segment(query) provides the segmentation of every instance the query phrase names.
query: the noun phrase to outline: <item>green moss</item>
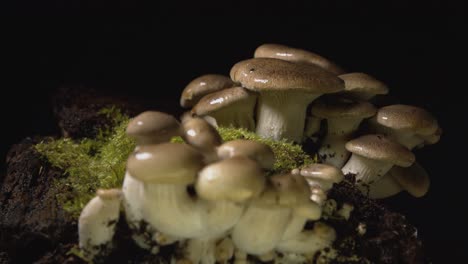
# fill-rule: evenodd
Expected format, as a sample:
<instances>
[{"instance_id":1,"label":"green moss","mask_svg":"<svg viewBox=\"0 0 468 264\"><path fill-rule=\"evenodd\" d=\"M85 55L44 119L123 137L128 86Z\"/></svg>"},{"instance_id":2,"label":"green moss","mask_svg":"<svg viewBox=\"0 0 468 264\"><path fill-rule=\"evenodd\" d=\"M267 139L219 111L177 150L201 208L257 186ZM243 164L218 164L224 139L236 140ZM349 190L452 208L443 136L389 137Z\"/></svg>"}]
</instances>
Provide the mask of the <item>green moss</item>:
<instances>
[{"instance_id":1,"label":"green moss","mask_svg":"<svg viewBox=\"0 0 468 264\"><path fill-rule=\"evenodd\" d=\"M281 141L276 141L263 138L252 132L243 129L220 127L218 130L223 140L228 141L238 139L246 139L260 142L270 146L275 154L276 160L273 170L269 173L276 173L287 172L294 168L297 168L307 164L317 162L317 157L313 158L303 151L300 145L290 143L285 140ZM173 139L173 142L183 142L183 140L179 137Z\"/></svg>"},{"instance_id":2,"label":"green moss","mask_svg":"<svg viewBox=\"0 0 468 264\"><path fill-rule=\"evenodd\" d=\"M77 142L67 138L55 139L39 143L35 147L38 152L44 155L52 165L63 170L66 176L56 181L60 189L66 189L70 191L58 194L57 198L65 210L76 216L78 216L85 204L94 196L96 189L101 188L121 187L125 170L125 163L128 156L134 148L134 142L126 136L125 131L127 125L129 121L129 117L122 114L120 110L115 108L109 108L101 110L100 114L105 115L113 121L109 127L102 129L96 139L84 139Z\"/></svg>"},{"instance_id":3,"label":"green moss","mask_svg":"<svg viewBox=\"0 0 468 264\"><path fill-rule=\"evenodd\" d=\"M57 195L57 199L66 211L77 217L88 201L95 195L95 191L99 188L106 188L121 187L125 173L125 164L128 156L135 147L134 141L126 136L125 130L130 118L122 114L120 110L115 108L106 108L99 113L105 115L113 122L106 128L102 129L96 139L86 139L75 141L67 138L53 139L42 142L35 146L36 150L47 158L52 165L64 170L64 177L56 181L60 190L69 190ZM277 160L271 173L285 172L297 167L314 162L312 158L303 151L300 146L283 141L276 141L262 138L254 133L243 129L226 128L220 127L219 131L224 141L239 139L246 139L258 141L269 145L274 151ZM182 142L182 138L174 138L172 142Z\"/></svg>"}]
</instances>

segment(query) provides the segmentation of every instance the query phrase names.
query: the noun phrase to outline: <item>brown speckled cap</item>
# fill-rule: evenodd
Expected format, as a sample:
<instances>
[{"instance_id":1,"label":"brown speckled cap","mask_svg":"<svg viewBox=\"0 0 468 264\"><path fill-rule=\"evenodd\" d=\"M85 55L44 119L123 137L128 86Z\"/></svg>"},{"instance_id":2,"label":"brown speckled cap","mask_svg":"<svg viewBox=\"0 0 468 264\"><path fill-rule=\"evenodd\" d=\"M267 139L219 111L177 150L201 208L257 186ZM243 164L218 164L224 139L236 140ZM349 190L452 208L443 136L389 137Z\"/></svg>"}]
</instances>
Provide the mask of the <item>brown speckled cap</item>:
<instances>
[{"instance_id":1,"label":"brown speckled cap","mask_svg":"<svg viewBox=\"0 0 468 264\"><path fill-rule=\"evenodd\" d=\"M345 146L347 150L353 153L370 159L383 161L392 163L398 166L404 167L408 167L415 161L415 157L413 153L405 147L395 142L390 140L383 135L373 134L359 137L355 139L348 141Z\"/></svg>"},{"instance_id":2,"label":"brown speckled cap","mask_svg":"<svg viewBox=\"0 0 468 264\"><path fill-rule=\"evenodd\" d=\"M189 184L195 181L197 173L203 166L203 158L201 154L193 148L186 144L178 143L161 143L163 144L141 146L138 150L130 155L127 161L127 169L131 176L141 181L150 183L171 184Z\"/></svg>"},{"instance_id":3,"label":"brown speckled cap","mask_svg":"<svg viewBox=\"0 0 468 264\"><path fill-rule=\"evenodd\" d=\"M237 202L242 202L259 195L264 188L266 179L263 172L258 164L254 161L246 157L240 157L238 156L210 164L200 171L195 187L198 195L204 199L211 200L229 200Z\"/></svg>"},{"instance_id":4,"label":"brown speckled cap","mask_svg":"<svg viewBox=\"0 0 468 264\"><path fill-rule=\"evenodd\" d=\"M384 126L397 130L402 130L411 131L414 133L421 135L431 135L436 133L438 128L438 123L436 119L427 111L421 108L413 106L397 104L383 107L379 109L375 118L378 123Z\"/></svg>"},{"instance_id":5,"label":"brown speckled cap","mask_svg":"<svg viewBox=\"0 0 468 264\"><path fill-rule=\"evenodd\" d=\"M366 101L352 100L352 99L337 97L322 97L314 102L311 108L311 112L314 116L322 118L367 118L373 116L376 112L376 108L370 103Z\"/></svg>"},{"instance_id":6,"label":"brown speckled cap","mask_svg":"<svg viewBox=\"0 0 468 264\"><path fill-rule=\"evenodd\" d=\"M126 132L128 136L136 140L137 145L158 144L158 143L167 142L173 137L181 134L180 123L172 116L168 114L162 112L154 111L145 111L132 119L127 126Z\"/></svg>"},{"instance_id":7,"label":"brown speckled cap","mask_svg":"<svg viewBox=\"0 0 468 264\"><path fill-rule=\"evenodd\" d=\"M421 197L425 195L428 191L430 186L430 180L428 175L425 169L420 166L416 161L414 164L407 168L393 167L390 172L391 176L397 181L399 185L414 197Z\"/></svg>"},{"instance_id":8,"label":"brown speckled cap","mask_svg":"<svg viewBox=\"0 0 468 264\"><path fill-rule=\"evenodd\" d=\"M200 99L200 101L193 107L192 112L200 116L208 115L213 112L217 111L217 110L228 106L233 104L255 100L256 94L248 91L241 87L233 87L209 94Z\"/></svg>"},{"instance_id":9,"label":"brown speckled cap","mask_svg":"<svg viewBox=\"0 0 468 264\"><path fill-rule=\"evenodd\" d=\"M258 142L250 140L245 140L239 139L226 142L218 147L217 153L219 158L224 159L237 156L244 156L252 159L258 162L261 167L265 169L272 169L275 161L275 157L272 149L268 145Z\"/></svg>"},{"instance_id":10,"label":"brown speckled cap","mask_svg":"<svg viewBox=\"0 0 468 264\"><path fill-rule=\"evenodd\" d=\"M327 180L328 181L335 183L337 183L343 180L344 176L341 170L335 167L330 165L324 164L314 163L316 164L310 164L300 169L300 175L306 178Z\"/></svg>"},{"instance_id":11,"label":"brown speckled cap","mask_svg":"<svg viewBox=\"0 0 468 264\"><path fill-rule=\"evenodd\" d=\"M368 100L375 95L382 94L388 94L388 87L382 82L369 75L364 73L357 72L355 73L350 73L339 75L338 77L345 81L345 89L343 93L355 96L356 98L364 100Z\"/></svg>"},{"instance_id":12,"label":"brown speckled cap","mask_svg":"<svg viewBox=\"0 0 468 264\"><path fill-rule=\"evenodd\" d=\"M304 93L313 93L318 94L339 92L344 89L344 82L331 73L317 66L309 64L298 64L278 59L268 58L255 58L239 62L232 67L230 75L233 80L242 84L245 88L256 91L296 91Z\"/></svg>"},{"instance_id":13,"label":"brown speckled cap","mask_svg":"<svg viewBox=\"0 0 468 264\"><path fill-rule=\"evenodd\" d=\"M254 55L255 58L275 58L298 63L302 63L313 64L318 66L336 75L343 74L344 70L340 67L334 63L327 59L315 53L300 49L278 44L263 44L256 49Z\"/></svg>"},{"instance_id":14,"label":"brown speckled cap","mask_svg":"<svg viewBox=\"0 0 468 264\"><path fill-rule=\"evenodd\" d=\"M235 83L228 77L223 75L215 74L207 74L197 78L193 80L186 86L181 95L180 101L180 105L185 108L189 108L194 106L202 97L210 93L218 91L227 88L234 87Z\"/></svg>"}]
</instances>

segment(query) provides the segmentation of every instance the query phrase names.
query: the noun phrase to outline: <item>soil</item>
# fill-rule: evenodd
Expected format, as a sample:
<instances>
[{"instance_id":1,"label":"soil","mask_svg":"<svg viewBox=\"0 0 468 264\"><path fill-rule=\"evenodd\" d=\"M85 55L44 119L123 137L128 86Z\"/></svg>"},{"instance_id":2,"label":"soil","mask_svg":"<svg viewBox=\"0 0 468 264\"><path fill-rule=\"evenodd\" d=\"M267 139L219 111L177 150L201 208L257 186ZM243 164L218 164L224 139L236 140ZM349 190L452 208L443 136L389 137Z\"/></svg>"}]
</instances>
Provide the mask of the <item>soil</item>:
<instances>
[{"instance_id":1,"label":"soil","mask_svg":"<svg viewBox=\"0 0 468 264\"><path fill-rule=\"evenodd\" d=\"M74 255L67 255L68 251L77 244L77 223L62 210L55 197L59 193L67 190L59 189L52 184L54 179L66 176L58 169L53 167L31 147L45 138L27 138L10 148L7 158L7 173L0 177L0 263L86 263ZM390 211L376 201L370 200L352 186L352 177L347 176L347 180L335 186L329 194L329 198L336 200L339 206L345 202L353 205L354 209L348 222L329 218L326 222L335 228L338 236L334 246L342 256L351 256L355 254L361 257L352 261L348 259L344 261L337 260L333 263L429 263L423 250L422 241L418 238L416 228L409 223L403 215ZM92 92L86 93L78 93L72 88L65 88L54 99L54 110L64 135L74 138L93 137L101 126L109 125L109 121L102 115L97 114L97 110L108 105L116 105L132 115L142 110L133 108L122 99L102 96ZM102 262L107 263L159 263L160 258L156 258L133 244L128 227L122 217L117 226L116 245L115 250ZM166 258L174 251L172 246L162 248L161 257ZM366 232L362 235L356 230L365 223Z\"/></svg>"}]
</instances>

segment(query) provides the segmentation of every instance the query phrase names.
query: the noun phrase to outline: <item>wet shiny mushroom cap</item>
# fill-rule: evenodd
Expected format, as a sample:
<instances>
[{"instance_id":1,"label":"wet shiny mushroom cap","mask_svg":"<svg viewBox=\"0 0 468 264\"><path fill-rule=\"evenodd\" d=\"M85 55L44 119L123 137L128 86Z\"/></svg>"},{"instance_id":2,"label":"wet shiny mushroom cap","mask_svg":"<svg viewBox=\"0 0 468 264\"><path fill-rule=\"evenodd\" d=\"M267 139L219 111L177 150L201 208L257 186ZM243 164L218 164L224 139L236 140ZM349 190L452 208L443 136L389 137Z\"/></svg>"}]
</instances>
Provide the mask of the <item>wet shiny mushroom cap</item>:
<instances>
[{"instance_id":1,"label":"wet shiny mushroom cap","mask_svg":"<svg viewBox=\"0 0 468 264\"><path fill-rule=\"evenodd\" d=\"M414 154L405 147L393 141L382 135L376 135L372 134L370 135L365 135L349 141L345 145L346 149L352 153L374 160L378 160L386 162L402 167L409 167L415 160Z\"/></svg>"},{"instance_id":2,"label":"wet shiny mushroom cap","mask_svg":"<svg viewBox=\"0 0 468 264\"><path fill-rule=\"evenodd\" d=\"M436 133L438 128L438 122L429 112L424 109L418 107L407 105L397 104L383 107L379 109L375 118L376 118L377 123L386 127L401 131L409 131L413 133L426 136L427 135L431 135Z\"/></svg>"},{"instance_id":3,"label":"wet shiny mushroom cap","mask_svg":"<svg viewBox=\"0 0 468 264\"><path fill-rule=\"evenodd\" d=\"M358 100L354 100L346 98L338 97L321 97L313 103L311 109L311 113L315 116L321 118L360 118L364 119L372 116L376 113L377 109L370 103L366 101Z\"/></svg>"},{"instance_id":4,"label":"wet shiny mushroom cap","mask_svg":"<svg viewBox=\"0 0 468 264\"><path fill-rule=\"evenodd\" d=\"M345 85L345 90L342 92L355 98L363 100L367 100L371 98L376 95L387 94L389 90L387 86L382 82L367 74L358 72L353 73L348 73L337 76L344 81Z\"/></svg>"},{"instance_id":5,"label":"wet shiny mushroom cap","mask_svg":"<svg viewBox=\"0 0 468 264\"><path fill-rule=\"evenodd\" d=\"M189 83L182 92L180 100L180 105L185 108L189 108L194 106L202 97L208 94L227 88L234 87L235 83L228 77L223 75L215 74L207 74L196 78Z\"/></svg>"},{"instance_id":6,"label":"wet shiny mushroom cap","mask_svg":"<svg viewBox=\"0 0 468 264\"><path fill-rule=\"evenodd\" d=\"M137 145L145 145L156 144L170 141L171 137L177 136L181 135L180 124L173 116L162 112L154 111L145 111L132 119L129 123L126 130L126 134L130 137L136 140Z\"/></svg>"},{"instance_id":7,"label":"wet shiny mushroom cap","mask_svg":"<svg viewBox=\"0 0 468 264\"><path fill-rule=\"evenodd\" d=\"M393 167L391 171L391 175L398 183L402 188L415 197L421 197L425 195L428 191L430 186L430 180L428 174L425 169L420 166L416 161L412 166L405 168L397 167Z\"/></svg>"},{"instance_id":8,"label":"wet shiny mushroom cap","mask_svg":"<svg viewBox=\"0 0 468 264\"><path fill-rule=\"evenodd\" d=\"M204 168L199 173L198 179L195 185L196 193L202 198L208 200L228 200L236 202L243 202L259 195L262 191L265 185L265 178L264 173L258 164L254 161L246 157L239 156L226 159L209 165Z\"/></svg>"},{"instance_id":9,"label":"wet shiny mushroom cap","mask_svg":"<svg viewBox=\"0 0 468 264\"><path fill-rule=\"evenodd\" d=\"M199 116L211 115L210 114L219 110L235 104L246 102L250 102L256 98L256 94L252 93L241 87L233 87L209 94L200 99L198 103L193 107L192 112Z\"/></svg>"},{"instance_id":10,"label":"wet shiny mushroom cap","mask_svg":"<svg viewBox=\"0 0 468 264\"><path fill-rule=\"evenodd\" d=\"M182 123L182 127L184 132L182 136L185 142L197 149L202 151L211 150L218 146L222 144L222 139L216 129L205 120L201 118L195 117L191 117L185 119Z\"/></svg>"},{"instance_id":11,"label":"wet shiny mushroom cap","mask_svg":"<svg viewBox=\"0 0 468 264\"><path fill-rule=\"evenodd\" d=\"M263 92L268 91L293 91L305 93L313 93L320 94L337 92L343 90L344 86L343 81L331 73L317 66L308 64L298 64L282 60L269 58L255 58L239 62L232 67L230 74L231 78L235 81L241 83L243 87L255 91Z\"/></svg>"},{"instance_id":12,"label":"wet shiny mushroom cap","mask_svg":"<svg viewBox=\"0 0 468 264\"><path fill-rule=\"evenodd\" d=\"M300 175L306 178L326 180L335 183L337 183L343 180L344 176L341 170L333 166L325 164L315 163L314 164L310 164L300 169Z\"/></svg>"},{"instance_id":13,"label":"wet shiny mushroom cap","mask_svg":"<svg viewBox=\"0 0 468 264\"><path fill-rule=\"evenodd\" d=\"M272 169L275 161L275 157L272 149L268 145L258 142L250 140L245 140L239 139L226 142L218 147L217 151L219 159L224 159L239 156L244 156L256 161L264 169Z\"/></svg>"},{"instance_id":14,"label":"wet shiny mushroom cap","mask_svg":"<svg viewBox=\"0 0 468 264\"><path fill-rule=\"evenodd\" d=\"M194 182L198 172L203 166L203 157L200 153L190 146L186 144L176 143L161 143L163 144L141 146L138 150L130 155L127 162L127 169L131 176L138 180L149 183L172 184L189 184Z\"/></svg>"},{"instance_id":15,"label":"wet shiny mushroom cap","mask_svg":"<svg viewBox=\"0 0 468 264\"><path fill-rule=\"evenodd\" d=\"M274 58L293 62L300 63L313 64L318 66L336 75L343 74L344 70L340 67L334 63L327 59L315 53L308 51L283 45L277 44L263 44L256 49L254 56L256 58Z\"/></svg>"}]
</instances>

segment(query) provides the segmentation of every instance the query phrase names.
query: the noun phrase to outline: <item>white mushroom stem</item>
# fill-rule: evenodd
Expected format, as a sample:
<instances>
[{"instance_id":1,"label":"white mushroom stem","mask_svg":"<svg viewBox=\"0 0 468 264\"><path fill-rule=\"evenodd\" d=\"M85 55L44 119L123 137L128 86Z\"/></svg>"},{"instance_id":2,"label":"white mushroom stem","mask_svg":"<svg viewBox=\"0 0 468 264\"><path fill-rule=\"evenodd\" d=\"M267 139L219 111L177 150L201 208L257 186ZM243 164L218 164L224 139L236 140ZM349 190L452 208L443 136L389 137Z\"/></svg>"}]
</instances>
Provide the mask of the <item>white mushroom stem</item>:
<instances>
[{"instance_id":1,"label":"white mushroom stem","mask_svg":"<svg viewBox=\"0 0 468 264\"><path fill-rule=\"evenodd\" d=\"M302 94L289 91L281 92L275 91L273 92L264 92L260 94L257 109L257 122L256 133L263 137L278 140L285 139L297 142L301 142L305 124L307 106L321 94Z\"/></svg>"},{"instance_id":2,"label":"white mushroom stem","mask_svg":"<svg viewBox=\"0 0 468 264\"><path fill-rule=\"evenodd\" d=\"M143 217L148 223L156 229L166 234L182 238L190 238L199 237L206 232L206 222L204 218L204 211L203 204L197 202L189 196L185 185L169 184L157 184L145 183L142 193L141 202L143 205Z\"/></svg>"},{"instance_id":3,"label":"white mushroom stem","mask_svg":"<svg viewBox=\"0 0 468 264\"><path fill-rule=\"evenodd\" d=\"M327 225L320 222L316 222L313 230L304 231L297 235L295 238L284 241L278 244L276 248L278 252L293 253L313 255L318 251L327 247L330 247L336 238L336 234L335 230L331 227Z\"/></svg>"},{"instance_id":4,"label":"white mushroom stem","mask_svg":"<svg viewBox=\"0 0 468 264\"><path fill-rule=\"evenodd\" d=\"M254 104L252 104L252 107L245 107L244 105L238 106L229 106L224 109L217 110L215 113L211 113L209 116L215 119L217 126L229 127L232 126L238 128L244 128L250 131L254 131L255 127L255 122L253 116L254 109L253 108Z\"/></svg>"},{"instance_id":5,"label":"white mushroom stem","mask_svg":"<svg viewBox=\"0 0 468 264\"><path fill-rule=\"evenodd\" d=\"M374 182L379 179L389 171L394 164L388 162L366 158L360 155L352 154L351 157L342 169L344 175L350 174L354 174L356 181L357 185L363 185L370 184Z\"/></svg>"},{"instance_id":6,"label":"white mushroom stem","mask_svg":"<svg viewBox=\"0 0 468 264\"><path fill-rule=\"evenodd\" d=\"M343 166L350 156L350 152L346 150L345 145L346 143L358 128L363 118L327 118L328 129L327 134L323 140L322 146L318 151L319 156L323 159L323 163L335 166L335 167L340 168Z\"/></svg>"},{"instance_id":7,"label":"white mushroom stem","mask_svg":"<svg viewBox=\"0 0 468 264\"><path fill-rule=\"evenodd\" d=\"M369 197L373 199L381 199L385 198L390 197L399 193L403 190L402 186L391 176L391 170L388 173L378 180L367 186L362 186L359 188L364 194L368 194Z\"/></svg>"},{"instance_id":8,"label":"white mushroom stem","mask_svg":"<svg viewBox=\"0 0 468 264\"><path fill-rule=\"evenodd\" d=\"M217 262L223 264L227 264L230 259L234 256L235 247L233 241L229 237L225 237L220 241L216 244L215 253L215 257Z\"/></svg>"},{"instance_id":9,"label":"white mushroom stem","mask_svg":"<svg viewBox=\"0 0 468 264\"><path fill-rule=\"evenodd\" d=\"M142 212L142 205L140 201L140 196L142 192L143 184L141 181L135 179L127 172L124 178L122 189L123 195L123 205L125 212L126 219L127 223L132 231L132 237L136 244L142 248L149 250L154 253L158 252L159 248L151 245L151 241L148 241L147 237L136 230L141 230L141 224L143 219Z\"/></svg>"},{"instance_id":10,"label":"white mushroom stem","mask_svg":"<svg viewBox=\"0 0 468 264\"><path fill-rule=\"evenodd\" d=\"M255 255L262 255L269 252L274 249L279 242L290 220L291 214L291 209L285 207L275 206L271 206L265 207L257 205L253 202L247 209L239 221L235 226L232 232L232 239L237 248L247 253Z\"/></svg>"},{"instance_id":11,"label":"white mushroom stem","mask_svg":"<svg viewBox=\"0 0 468 264\"><path fill-rule=\"evenodd\" d=\"M168 184L145 184L143 198L145 218L155 228L166 234L184 239L189 239L186 251L186 258L193 263L214 264L216 257L215 242L220 238L237 223L241 215L244 210L244 206L236 203L224 200L213 202L190 197L184 185Z\"/></svg>"},{"instance_id":12,"label":"white mushroom stem","mask_svg":"<svg viewBox=\"0 0 468 264\"><path fill-rule=\"evenodd\" d=\"M99 195L90 200L81 213L78 222L79 244L80 248L84 251L85 255L90 258L94 258L97 254L102 253L102 247L107 247L110 245L115 232L115 228L119 217L121 198L121 192L116 190L106 190L114 192L109 195Z\"/></svg>"}]
</instances>

